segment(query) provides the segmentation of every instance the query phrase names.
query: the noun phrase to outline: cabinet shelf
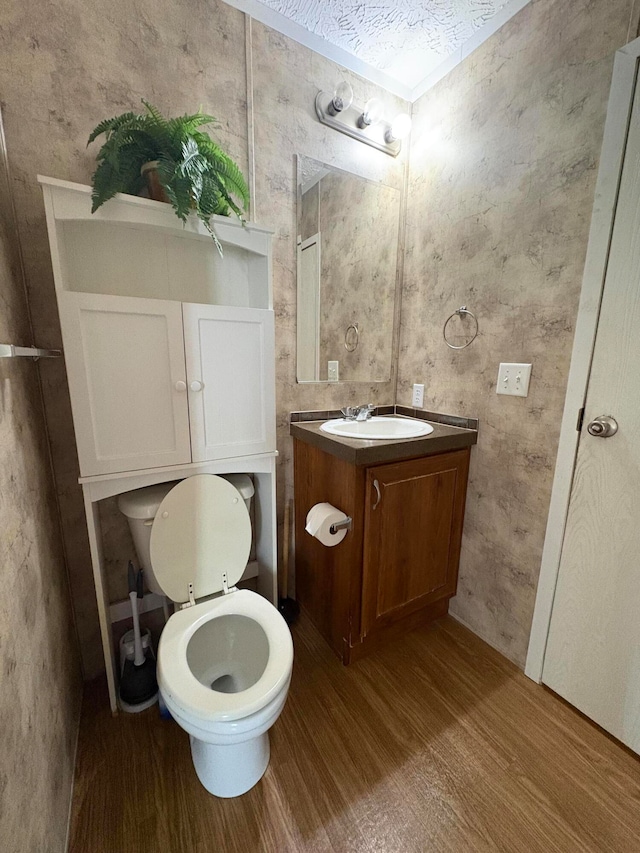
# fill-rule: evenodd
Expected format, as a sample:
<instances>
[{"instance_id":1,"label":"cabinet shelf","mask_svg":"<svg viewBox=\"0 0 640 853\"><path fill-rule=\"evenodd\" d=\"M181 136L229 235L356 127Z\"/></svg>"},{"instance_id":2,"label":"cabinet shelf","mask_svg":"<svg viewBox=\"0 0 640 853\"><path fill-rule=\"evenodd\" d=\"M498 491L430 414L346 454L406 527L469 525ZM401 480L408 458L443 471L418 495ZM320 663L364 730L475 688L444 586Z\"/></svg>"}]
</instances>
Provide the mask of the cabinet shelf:
<instances>
[{"instance_id":1,"label":"cabinet shelf","mask_svg":"<svg viewBox=\"0 0 640 853\"><path fill-rule=\"evenodd\" d=\"M54 274L57 290L172 300L182 302L268 309L272 307L271 278L271 231L260 226L221 216L213 216L212 220L224 251L224 259L220 256L204 225L193 215L184 226L168 204L118 193L95 213L91 214L91 187L39 176L43 190L51 245L58 250L53 254Z\"/></svg>"}]
</instances>

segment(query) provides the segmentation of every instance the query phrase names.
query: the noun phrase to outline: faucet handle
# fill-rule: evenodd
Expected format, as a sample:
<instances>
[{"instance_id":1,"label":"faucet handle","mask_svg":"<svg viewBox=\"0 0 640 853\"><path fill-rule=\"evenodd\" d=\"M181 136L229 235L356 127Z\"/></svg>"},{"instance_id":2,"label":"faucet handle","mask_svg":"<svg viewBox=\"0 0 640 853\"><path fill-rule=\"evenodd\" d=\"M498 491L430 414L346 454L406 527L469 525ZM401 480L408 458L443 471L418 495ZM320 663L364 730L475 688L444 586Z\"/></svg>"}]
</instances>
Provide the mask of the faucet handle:
<instances>
[{"instance_id":1,"label":"faucet handle","mask_svg":"<svg viewBox=\"0 0 640 853\"><path fill-rule=\"evenodd\" d=\"M361 406L356 407L356 420L368 420L371 416L376 407L373 404L369 403Z\"/></svg>"},{"instance_id":2,"label":"faucet handle","mask_svg":"<svg viewBox=\"0 0 640 853\"><path fill-rule=\"evenodd\" d=\"M343 408L342 407L341 412L346 420L352 420L356 418L357 412L357 408L355 407L347 406Z\"/></svg>"}]
</instances>

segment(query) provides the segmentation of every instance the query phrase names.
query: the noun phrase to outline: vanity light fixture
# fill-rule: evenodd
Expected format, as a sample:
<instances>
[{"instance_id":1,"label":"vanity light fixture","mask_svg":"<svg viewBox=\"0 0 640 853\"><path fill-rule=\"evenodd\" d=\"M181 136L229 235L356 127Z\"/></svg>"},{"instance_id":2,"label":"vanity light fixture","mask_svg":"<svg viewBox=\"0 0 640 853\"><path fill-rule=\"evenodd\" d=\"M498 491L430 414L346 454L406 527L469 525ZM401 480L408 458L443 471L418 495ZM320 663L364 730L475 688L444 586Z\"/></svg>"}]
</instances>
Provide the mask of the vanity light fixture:
<instances>
[{"instance_id":1,"label":"vanity light fixture","mask_svg":"<svg viewBox=\"0 0 640 853\"><path fill-rule=\"evenodd\" d=\"M348 110L353 101L353 90L349 83L345 81L341 81L337 85L334 91L332 99L328 106L329 115L336 116L344 110Z\"/></svg>"},{"instance_id":2,"label":"vanity light fixture","mask_svg":"<svg viewBox=\"0 0 640 853\"><path fill-rule=\"evenodd\" d=\"M401 113L391 124L383 119L383 104L378 98L371 98L362 109L353 104L353 93L350 85L345 81L341 81L333 92L319 91L315 103L316 113L320 122L394 157L398 155L401 149L401 140L407 136L411 128L411 118L407 113Z\"/></svg>"},{"instance_id":3,"label":"vanity light fixture","mask_svg":"<svg viewBox=\"0 0 640 853\"><path fill-rule=\"evenodd\" d=\"M412 124L412 120L410 115L406 113L401 113L395 117L391 124L387 129L385 133L385 140L389 143L396 141L401 141L407 137L411 130Z\"/></svg>"},{"instance_id":4,"label":"vanity light fixture","mask_svg":"<svg viewBox=\"0 0 640 853\"><path fill-rule=\"evenodd\" d=\"M357 122L359 128L363 129L368 126L378 124L383 118L384 107L383 102L376 98L371 98L365 105L364 110Z\"/></svg>"}]
</instances>

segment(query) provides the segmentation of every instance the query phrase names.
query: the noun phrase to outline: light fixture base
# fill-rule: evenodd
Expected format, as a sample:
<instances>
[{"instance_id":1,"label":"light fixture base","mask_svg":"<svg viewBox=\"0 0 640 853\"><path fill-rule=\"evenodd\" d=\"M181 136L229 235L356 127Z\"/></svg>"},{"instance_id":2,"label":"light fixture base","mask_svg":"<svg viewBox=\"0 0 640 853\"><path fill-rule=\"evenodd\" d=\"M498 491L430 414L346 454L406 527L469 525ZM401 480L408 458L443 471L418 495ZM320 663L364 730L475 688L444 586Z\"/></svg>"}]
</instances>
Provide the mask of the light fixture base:
<instances>
[{"instance_id":1,"label":"light fixture base","mask_svg":"<svg viewBox=\"0 0 640 853\"><path fill-rule=\"evenodd\" d=\"M333 116L330 111L330 105L334 97L330 92L320 91L316 97L315 103L316 113L320 122L349 136L388 154L396 158L401 151L401 140L395 140L389 143L385 139L385 135L390 129L391 125L384 121L361 128L358 123L363 113L363 108L352 105Z\"/></svg>"}]
</instances>

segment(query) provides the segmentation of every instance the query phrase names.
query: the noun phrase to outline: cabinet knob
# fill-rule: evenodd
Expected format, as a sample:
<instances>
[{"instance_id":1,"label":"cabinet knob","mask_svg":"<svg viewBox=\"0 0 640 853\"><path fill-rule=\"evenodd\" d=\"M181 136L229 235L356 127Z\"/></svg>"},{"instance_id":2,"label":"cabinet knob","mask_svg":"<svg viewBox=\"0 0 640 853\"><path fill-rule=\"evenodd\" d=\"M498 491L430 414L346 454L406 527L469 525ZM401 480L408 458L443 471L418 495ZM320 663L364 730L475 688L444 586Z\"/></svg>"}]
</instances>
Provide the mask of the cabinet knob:
<instances>
[{"instance_id":1,"label":"cabinet knob","mask_svg":"<svg viewBox=\"0 0 640 853\"><path fill-rule=\"evenodd\" d=\"M204 383L199 380L194 380L190 382L189 387L191 391L198 392L202 391L204 387Z\"/></svg>"},{"instance_id":2,"label":"cabinet knob","mask_svg":"<svg viewBox=\"0 0 640 853\"><path fill-rule=\"evenodd\" d=\"M187 385L186 387L186 382L185 382L181 380L177 380L179 381L176 381L174 386L175 390L179 392L182 392L186 391Z\"/></svg>"}]
</instances>

